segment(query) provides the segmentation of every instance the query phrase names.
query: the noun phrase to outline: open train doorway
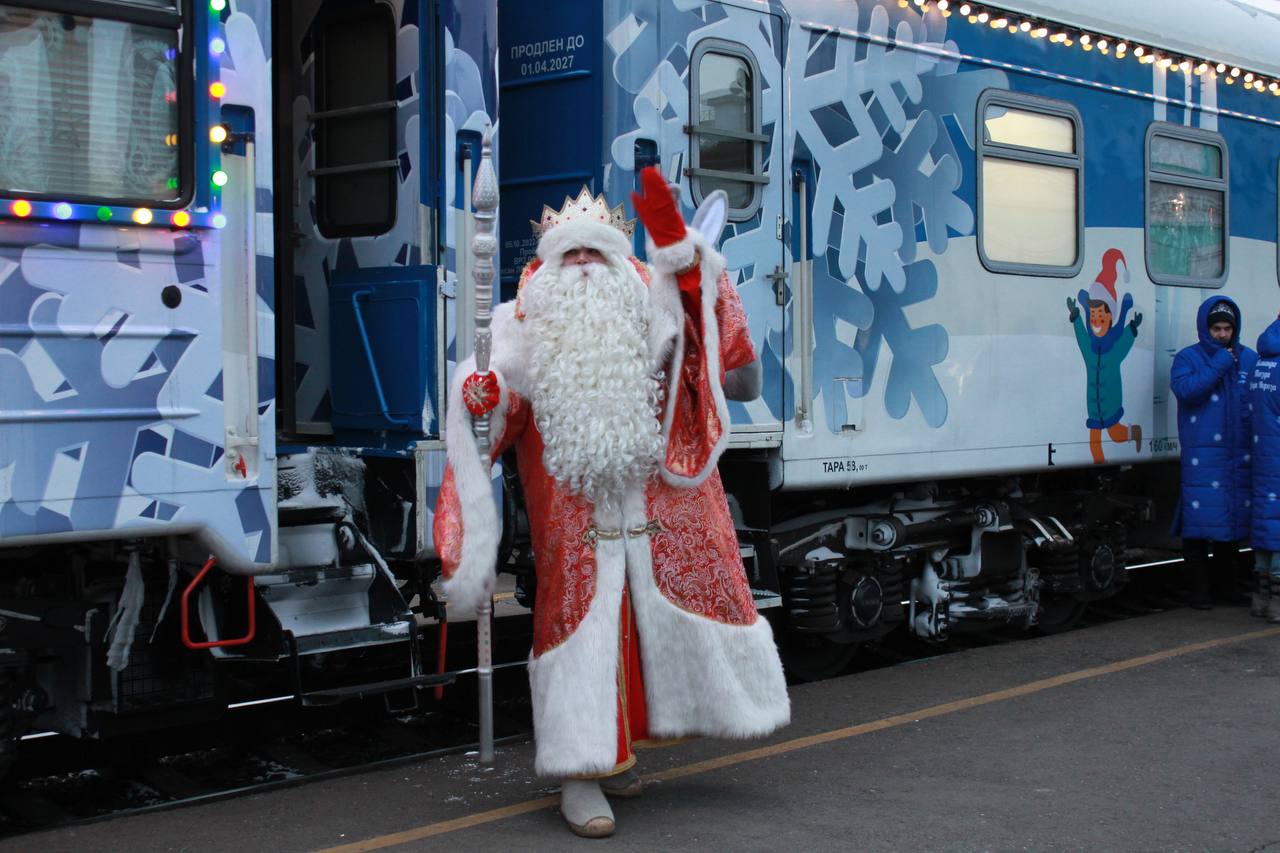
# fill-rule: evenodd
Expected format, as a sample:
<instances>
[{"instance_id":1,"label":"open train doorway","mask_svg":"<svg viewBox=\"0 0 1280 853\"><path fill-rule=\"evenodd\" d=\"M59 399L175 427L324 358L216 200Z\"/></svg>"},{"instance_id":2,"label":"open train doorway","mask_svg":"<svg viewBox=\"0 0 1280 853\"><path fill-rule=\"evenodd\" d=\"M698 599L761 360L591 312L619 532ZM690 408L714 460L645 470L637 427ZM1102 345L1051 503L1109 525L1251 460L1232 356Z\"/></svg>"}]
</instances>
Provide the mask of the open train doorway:
<instances>
[{"instance_id":1,"label":"open train doorway","mask_svg":"<svg viewBox=\"0 0 1280 853\"><path fill-rule=\"evenodd\" d=\"M279 428L299 443L399 450L436 431L437 367L441 356L437 332L439 233L437 166L440 118L438 27L434 4L405 0L309 0L274 5L275 179Z\"/></svg>"}]
</instances>

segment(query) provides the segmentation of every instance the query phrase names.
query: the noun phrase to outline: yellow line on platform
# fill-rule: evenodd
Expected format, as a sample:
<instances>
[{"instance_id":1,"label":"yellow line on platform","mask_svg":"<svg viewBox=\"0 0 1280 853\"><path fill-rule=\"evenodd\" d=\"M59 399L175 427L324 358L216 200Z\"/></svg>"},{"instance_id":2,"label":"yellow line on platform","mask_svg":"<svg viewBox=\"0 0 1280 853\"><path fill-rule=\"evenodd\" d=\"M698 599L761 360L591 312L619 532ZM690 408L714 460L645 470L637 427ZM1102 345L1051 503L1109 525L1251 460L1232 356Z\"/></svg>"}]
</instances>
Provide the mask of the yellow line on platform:
<instances>
[{"instance_id":1,"label":"yellow line on platform","mask_svg":"<svg viewBox=\"0 0 1280 853\"><path fill-rule=\"evenodd\" d=\"M756 749L739 752L643 776L646 782L671 780L796 751L982 706L1025 696L1088 679L1131 669L1194 653L1252 640L1280 636L1280 628L1271 628L1181 646L1150 654L1072 672L861 724L785 741ZM551 807L558 802L558 796L548 796L496 809L429 824L344 845L324 849L317 853L365 853L482 825Z\"/></svg>"}]
</instances>

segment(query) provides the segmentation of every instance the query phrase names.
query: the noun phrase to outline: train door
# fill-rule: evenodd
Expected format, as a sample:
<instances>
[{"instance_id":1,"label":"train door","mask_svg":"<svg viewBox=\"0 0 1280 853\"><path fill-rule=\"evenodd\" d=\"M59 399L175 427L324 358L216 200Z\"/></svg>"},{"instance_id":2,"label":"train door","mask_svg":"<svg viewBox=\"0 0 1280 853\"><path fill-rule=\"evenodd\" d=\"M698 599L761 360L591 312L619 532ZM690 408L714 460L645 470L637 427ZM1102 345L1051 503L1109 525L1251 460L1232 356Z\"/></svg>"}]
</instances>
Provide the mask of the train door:
<instances>
[{"instance_id":1,"label":"train door","mask_svg":"<svg viewBox=\"0 0 1280 853\"><path fill-rule=\"evenodd\" d=\"M780 442L783 387L781 340L786 295L785 192L786 181L783 126L782 19L774 14L726 7L725 22L689 44L687 153L680 172L687 181L686 199L696 208L718 189L727 195L729 211L720 246L747 313L753 338L764 372L761 397L749 402L729 402L734 446L772 446Z\"/></svg>"},{"instance_id":2,"label":"train door","mask_svg":"<svg viewBox=\"0 0 1280 853\"><path fill-rule=\"evenodd\" d=\"M438 58L434 4L405 0L309 0L277 6L277 54L287 60L277 72L278 237L280 273L279 318L282 430L307 442L331 437L337 445L397 449L436 429L437 184Z\"/></svg>"}]
</instances>

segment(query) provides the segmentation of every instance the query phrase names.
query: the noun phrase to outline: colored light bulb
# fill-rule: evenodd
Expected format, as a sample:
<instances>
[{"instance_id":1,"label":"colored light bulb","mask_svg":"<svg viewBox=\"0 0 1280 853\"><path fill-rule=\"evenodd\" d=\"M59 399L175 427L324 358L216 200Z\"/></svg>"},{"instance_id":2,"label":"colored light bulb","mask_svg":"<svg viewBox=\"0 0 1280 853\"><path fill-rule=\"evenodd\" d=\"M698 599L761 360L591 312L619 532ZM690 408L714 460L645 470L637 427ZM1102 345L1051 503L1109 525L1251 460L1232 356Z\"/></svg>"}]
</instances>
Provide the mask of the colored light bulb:
<instances>
[{"instance_id":1,"label":"colored light bulb","mask_svg":"<svg viewBox=\"0 0 1280 853\"><path fill-rule=\"evenodd\" d=\"M227 173L222 170L217 170L212 173L211 179L214 186L222 187L226 185L229 179Z\"/></svg>"},{"instance_id":2,"label":"colored light bulb","mask_svg":"<svg viewBox=\"0 0 1280 853\"><path fill-rule=\"evenodd\" d=\"M16 216L22 218L28 217L32 212L33 208L30 202L24 199L20 199L13 201L10 207L11 213Z\"/></svg>"},{"instance_id":3,"label":"colored light bulb","mask_svg":"<svg viewBox=\"0 0 1280 853\"><path fill-rule=\"evenodd\" d=\"M171 224L178 228L186 227L190 224L191 218L189 213L185 211L180 210L174 212L171 217Z\"/></svg>"},{"instance_id":4,"label":"colored light bulb","mask_svg":"<svg viewBox=\"0 0 1280 853\"><path fill-rule=\"evenodd\" d=\"M221 144L227 139L228 135L227 129L224 125L218 124L212 126L209 133L210 141L215 144Z\"/></svg>"},{"instance_id":5,"label":"colored light bulb","mask_svg":"<svg viewBox=\"0 0 1280 853\"><path fill-rule=\"evenodd\" d=\"M225 228L227 221L225 215L219 213L214 215L212 218L212 223L214 227L220 229Z\"/></svg>"},{"instance_id":6,"label":"colored light bulb","mask_svg":"<svg viewBox=\"0 0 1280 853\"><path fill-rule=\"evenodd\" d=\"M222 12L226 7L226 0L210 0L210 9L215 12Z\"/></svg>"},{"instance_id":7,"label":"colored light bulb","mask_svg":"<svg viewBox=\"0 0 1280 853\"><path fill-rule=\"evenodd\" d=\"M146 208L138 208L132 213L132 218L135 223L142 225L147 225L151 223L153 219L152 211Z\"/></svg>"},{"instance_id":8,"label":"colored light bulb","mask_svg":"<svg viewBox=\"0 0 1280 853\"><path fill-rule=\"evenodd\" d=\"M108 222L112 217L112 212L110 208L105 206L100 206L96 212L97 219L102 222Z\"/></svg>"},{"instance_id":9,"label":"colored light bulb","mask_svg":"<svg viewBox=\"0 0 1280 853\"><path fill-rule=\"evenodd\" d=\"M70 204L62 202L55 205L54 210L54 215L57 219L62 220L70 219L73 213L73 210Z\"/></svg>"},{"instance_id":10,"label":"colored light bulb","mask_svg":"<svg viewBox=\"0 0 1280 853\"><path fill-rule=\"evenodd\" d=\"M224 52L226 48L226 43L221 37L214 37L210 42L210 51L213 55L218 56Z\"/></svg>"},{"instance_id":11,"label":"colored light bulb","mask_svg":"<svg viewBox=\"0 0 1280 853\"><path fill-rule=\"evenodd\" d=\"M210 85L209 90L211 96L216 99L222 98L226 93L226 86L220 81L216 81Z\"/></svg>"}]
</instances>

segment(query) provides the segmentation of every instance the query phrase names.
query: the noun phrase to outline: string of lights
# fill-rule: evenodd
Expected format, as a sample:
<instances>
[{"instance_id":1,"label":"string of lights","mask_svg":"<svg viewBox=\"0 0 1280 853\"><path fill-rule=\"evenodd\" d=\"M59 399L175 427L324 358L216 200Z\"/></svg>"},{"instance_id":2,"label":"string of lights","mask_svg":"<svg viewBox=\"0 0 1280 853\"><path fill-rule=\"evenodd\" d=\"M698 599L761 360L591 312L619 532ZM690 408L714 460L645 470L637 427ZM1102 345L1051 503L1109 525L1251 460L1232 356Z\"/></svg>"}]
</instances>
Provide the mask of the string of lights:
<instances>
[{"instance_id":1,"label":"string of lights","mask_svg":"<svg viewBox=\"0 0 1280 853\"><path fill-rule=\"evenodd\" d=\"M1077 46L1085 52L1095 51L1122 61L1130 57L1141 64L1152 64L1165 71L1197 76L1206 80L1222 79L1227 85L1240 84L1244 90L1257 93L1269 91L1280 97L1280 80L1207 58L1182 55L1117 37L1062 25L1029 16L1019 15L986 5L950 0L897 0L902 8L917 7L923 15L932 12L947 17L958 15L972 25L983 25L1015 35L1022 34L1034 39L1040 39L1069 48Z\"/></svg>"},{"instance_id":2,"label":"string of lights","mask_svg":"<svg viewBox=\"0 0 1280 853\"><path fill-rule=\"evenodd\" d=\"M76 221L107 223L131 223L144 226L166 226L173 229L184 229L195 226L220 229L226 226L226 217L220 210L222 193L230 178L220 166L221 145L229 138L229 128L223 124L212 123L207 136L213 147L209 180L211 185L207 196L208 206L204 204L199 194L187 208L170 211L156 211L149 207L126 207L113 205L23 198L0 198L0 212L17 219ZM208 43L210 59L208 95L215 105L226 95L226 85L219 80L219 60L228 47L222 33L222 13L227 9L227 0L208 0L212 34ZM180 144L180 133L166 133L163 143L170 148ZM176 49L165 53L166 61L175 62L179 59ZM176 103L178 95L176 91L165 92L167 103ZM168 188L176 190L180 184L176 176L168 179Z\"/></svg>"}]
</instances>

